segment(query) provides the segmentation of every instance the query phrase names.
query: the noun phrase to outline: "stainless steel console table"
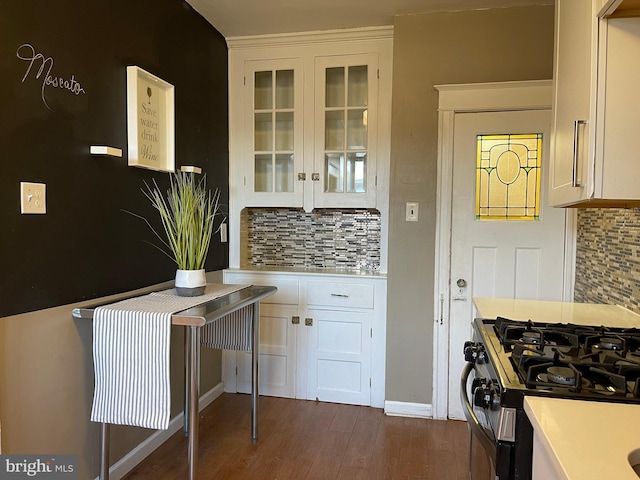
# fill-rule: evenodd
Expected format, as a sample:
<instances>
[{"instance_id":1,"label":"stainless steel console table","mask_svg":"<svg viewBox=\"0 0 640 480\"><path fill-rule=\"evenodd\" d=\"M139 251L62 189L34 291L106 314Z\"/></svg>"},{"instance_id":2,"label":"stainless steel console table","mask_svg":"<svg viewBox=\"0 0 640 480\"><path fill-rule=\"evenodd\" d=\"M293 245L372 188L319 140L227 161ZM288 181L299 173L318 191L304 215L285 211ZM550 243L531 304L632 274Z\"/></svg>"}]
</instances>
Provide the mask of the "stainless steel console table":
<instances>
[{"instance_id":1,"label":"stainless steel console table","mask_svg":"<svg viewBox=\"0 0 640 480\"><path fill-rule=\"evenodd\" d=\"M242 308L252 305L252 334L251 338L252 360L252 442L256 444L258 437L258 376L260 300L275 293L277 287L265 286L250 286L172 315L172 324L186 327L185 336L185 432L188 436L188 480L195 480L198 460L199 406L200 336L200 328ZM109 480L109 424L101 423L101 457L100 480ZM72 313L75 318L93 319L93 309L74 309Z\"/></svg>"}]
</instances>

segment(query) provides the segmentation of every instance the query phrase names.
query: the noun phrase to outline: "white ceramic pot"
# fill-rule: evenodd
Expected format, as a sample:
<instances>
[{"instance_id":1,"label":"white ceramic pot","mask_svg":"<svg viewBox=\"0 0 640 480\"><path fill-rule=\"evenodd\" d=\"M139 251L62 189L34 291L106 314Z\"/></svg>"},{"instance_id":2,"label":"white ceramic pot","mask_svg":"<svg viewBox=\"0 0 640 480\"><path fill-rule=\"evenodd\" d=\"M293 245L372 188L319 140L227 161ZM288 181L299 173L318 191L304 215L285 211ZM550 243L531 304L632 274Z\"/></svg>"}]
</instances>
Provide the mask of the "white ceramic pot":
<instances>
[{"instance_id":1,"label":"white ceramic pot","mask_svg":"<svg viewBox=\"0 0 640 480\"><path fill-rule=\"evenodd\" d=\"M179 269L176 271L175 286L176 291L179 296L198 296L204 293L206 285L206 275L204 269L198 270L181 270Z\"/></svg>"}]
</instances>

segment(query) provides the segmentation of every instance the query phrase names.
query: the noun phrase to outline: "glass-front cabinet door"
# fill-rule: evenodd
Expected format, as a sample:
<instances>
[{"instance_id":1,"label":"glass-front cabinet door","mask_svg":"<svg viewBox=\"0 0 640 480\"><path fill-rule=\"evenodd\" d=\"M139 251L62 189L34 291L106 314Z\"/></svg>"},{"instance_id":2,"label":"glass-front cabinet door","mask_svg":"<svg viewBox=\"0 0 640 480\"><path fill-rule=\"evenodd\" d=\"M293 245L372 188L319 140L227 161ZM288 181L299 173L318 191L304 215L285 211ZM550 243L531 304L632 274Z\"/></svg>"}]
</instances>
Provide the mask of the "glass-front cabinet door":
<instances>
[{"instance_id":1,"label":"glass-front cabinet door","mask_svg":"<svg viewBox=\"0 0 640 480\"><path fill-rule=\"evenodd\" d=\"M315 151L312 178L313 182L315 207L376 207L376 164L377 114L377 54L318 57L315 64Z\"/></svg>"},{"instance_id":2,"label":"glass-front cabinet door","mask_svg":"<svg viewBox=\"0 0 640 480\"><path fill-rule=\"evenodd\" d=\"M245 176L245 187L247 206L286 206L301 207L303 202L304 171L302 163L303 128L302 115L302 62L299 58L273 61L250 61L245 63L245 110L246 132L251 132L250 137L245 139L246 152L245 157L250 163Z\"/></svg>"}]
</instances>

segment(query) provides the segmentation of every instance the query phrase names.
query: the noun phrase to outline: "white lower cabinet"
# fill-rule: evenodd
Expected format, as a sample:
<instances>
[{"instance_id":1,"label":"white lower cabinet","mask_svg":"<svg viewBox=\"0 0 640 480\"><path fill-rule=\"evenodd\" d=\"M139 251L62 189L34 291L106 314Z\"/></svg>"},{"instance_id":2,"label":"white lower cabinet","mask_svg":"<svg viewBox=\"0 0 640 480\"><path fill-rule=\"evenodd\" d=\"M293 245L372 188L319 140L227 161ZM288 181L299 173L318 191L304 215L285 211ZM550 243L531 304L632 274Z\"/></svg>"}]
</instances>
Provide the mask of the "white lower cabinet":
<instances>
[{"instance_id":1,"label":"white lower cabinet","mask_svg":"<svg viewBox=\"0 0 640 480\"><path fill-rule=\"evenodd\" d=\"M281 397L295 397L296 355L296 332L291 320L297 316L297 308L284 305L261 304L259 376L259 393ZM237 370L237 392L247 393L251 392L252 371L251 352L236 352Z\"/></svg>"},{"instance_id":2,"label":"white lower cabinet","mask_svg":"<svg viewBox=\"0 0 640 480\"><path fill-rule=\"evenodd\" d=\"M371 375L371 317L369 313L333 310L310 309L307 313L313 322L313 328L308 329L307 382L307 398L322 401L363 405L370 405L371 399L370 385Z\"/></svg>"},{"instance_id":3,"label":"white lower cabinet","mask_svg":"<svg viewBox=\"0 0 640 480\"><path fill-rule=\"evenodd\" d=\"M261 302L259 389L261 395L295 398L380 407L384 406L385 352L386 326L386 279L382 276L369 276L260 272L244 270L225 270L224 283L271 285L278 287L277 293ZM251 388L251 355L247 352L225 351L223 355L223 380L226 392L249 393Z\"/></svg>"},{"instance_id":4,"label":"white lower cabinet","mask_svg":"<svg viewBox=\"0 0 640 480\"><path fill-rule=\"evenodd\" d=\"M559 479L553 460L549 456L543 444L538 435L534 433L532 468L532 480L554 480Z\"/></svg>"}]
</instances>

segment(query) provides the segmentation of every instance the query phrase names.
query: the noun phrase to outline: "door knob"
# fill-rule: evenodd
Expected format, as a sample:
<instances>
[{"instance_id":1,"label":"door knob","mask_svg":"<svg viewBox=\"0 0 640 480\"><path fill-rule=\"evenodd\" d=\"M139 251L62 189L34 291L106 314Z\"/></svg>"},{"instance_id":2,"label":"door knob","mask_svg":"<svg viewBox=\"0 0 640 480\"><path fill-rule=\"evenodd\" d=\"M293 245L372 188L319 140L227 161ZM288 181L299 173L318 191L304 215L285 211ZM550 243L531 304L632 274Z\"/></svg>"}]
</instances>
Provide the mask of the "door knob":
<instances>
[{"instance_id":1,"label":"door knob","mask_svg":"<svg viewBox=\"0 0 640 480\"><path fill-rule=\"evenodd\" d=\"M457 280L456 285L460 288L465 288L467 285L467 281L464 279L461 278Z\"/></svg>"}]
</instances>

